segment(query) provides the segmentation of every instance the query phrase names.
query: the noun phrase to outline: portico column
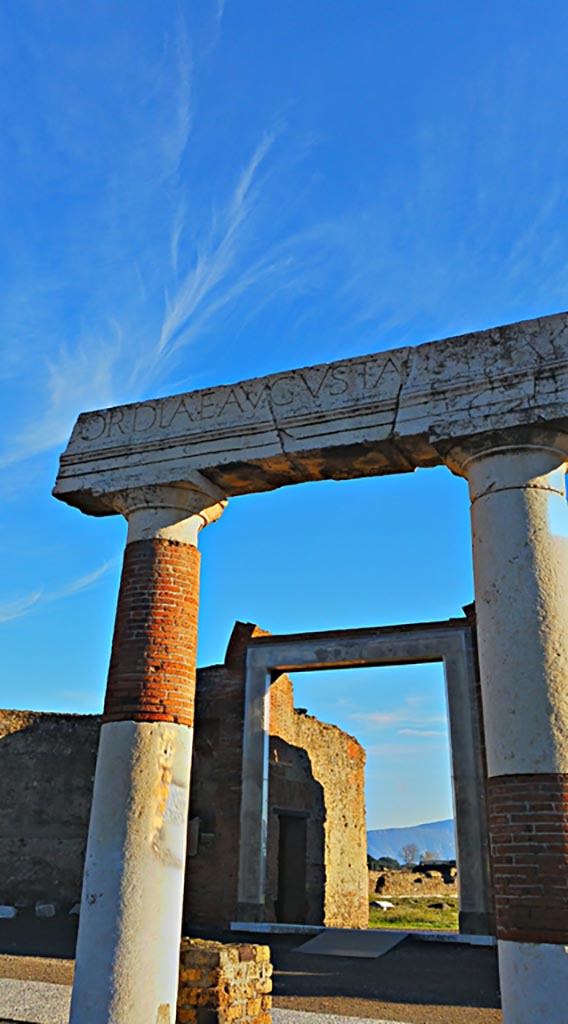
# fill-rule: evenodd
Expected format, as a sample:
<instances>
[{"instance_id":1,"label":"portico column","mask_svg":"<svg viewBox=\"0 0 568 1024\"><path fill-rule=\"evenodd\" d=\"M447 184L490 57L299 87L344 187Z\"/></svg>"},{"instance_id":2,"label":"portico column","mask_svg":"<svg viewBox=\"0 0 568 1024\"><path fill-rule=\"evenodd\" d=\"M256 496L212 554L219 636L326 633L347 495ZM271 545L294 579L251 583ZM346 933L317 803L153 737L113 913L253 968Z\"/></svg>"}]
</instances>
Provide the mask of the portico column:
<instances>
[{"instance_id":1,"label":"portico column","mask_svg":"<svg viewBox=\"0 0 568 1024\"><path fill-rule=\"evenodd\" d=\"M115 506L129 521L97 763L85 866L70 1024L175 1024L193 722L199 590L199 556L196 539L201 528L219 517L225 504L214 489L209 493L182 486L151 486L118 494Z\"/></svg>"},{"instance_id":2,"label":"portico column","mask_svg":"<svg viewBox=\"0 0 568 1024\"><path fill-rule=\"evenodd\" d=\"M471 500L475 591L489 780L488 795L504 1024L566 1024L568 1009L568 510L565 494L565 474L568 451L568 437L533 431L518 439L455 458L453 468L468 478Z\"/></svg>"}]
</instances>

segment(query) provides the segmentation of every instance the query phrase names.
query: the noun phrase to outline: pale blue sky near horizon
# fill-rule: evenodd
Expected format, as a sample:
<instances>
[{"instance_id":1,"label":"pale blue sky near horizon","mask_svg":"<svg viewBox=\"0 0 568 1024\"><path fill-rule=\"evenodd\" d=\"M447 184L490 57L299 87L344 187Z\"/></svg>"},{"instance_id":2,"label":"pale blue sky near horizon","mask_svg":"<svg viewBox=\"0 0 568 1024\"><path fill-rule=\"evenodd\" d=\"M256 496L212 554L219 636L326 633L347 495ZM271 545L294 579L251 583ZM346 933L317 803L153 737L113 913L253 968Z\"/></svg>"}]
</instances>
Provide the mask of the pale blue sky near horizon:
<instances>
[{"instance_id":1,"label":"pale blue sky near horizon","mask_svg":"<svg viewBox=\"0 0 568 1024\"><path fill-rule=\"evenodd\" d=\"M559 311L567 307L568 89L565 54L568 8L561 0L465 0L458 6L446 0L291 0L279 5L253 0L177 0L155 3L7 0L0 8L0 58L3 68L0 257L2 271L0 377L3 426L0 442L2 706L80 712L101 710L125 531L122 520L87 518L50 497L58 462L78 412L440 338ZM394 477L296 487L233 500L220 522L204 531L199 663L221 662L234 620L251 620L276 633L455 617L473 597L467 486L443 468ZM428 727L442 692L419 669L356 698L374 722L350 719L380 754L375 793L386 792L406 755L416 782L380 808L383 828L451 816L445 740ZM340 712L341 691L330 679L318 692L318 712L330 720ZM431 707L414 714L427 690Z\"/></svg>"}]
</instances>

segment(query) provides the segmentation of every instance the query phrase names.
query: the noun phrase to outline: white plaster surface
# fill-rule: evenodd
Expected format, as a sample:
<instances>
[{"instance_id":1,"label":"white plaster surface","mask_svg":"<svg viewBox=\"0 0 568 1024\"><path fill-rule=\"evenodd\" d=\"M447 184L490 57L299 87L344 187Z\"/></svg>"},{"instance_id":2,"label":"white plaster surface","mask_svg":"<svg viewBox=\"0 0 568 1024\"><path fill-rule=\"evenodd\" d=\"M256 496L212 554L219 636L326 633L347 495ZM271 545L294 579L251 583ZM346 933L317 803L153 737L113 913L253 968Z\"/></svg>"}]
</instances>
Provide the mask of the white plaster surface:
<instances>
[{"instance_id":1,"label":"white plaster surface","mask_svg":"<svg viewBox=\"0 0 568 1024\"><path fill-rule=\"evenodd\" d=\"M568 631L565 626L568 606L568 512L564 484L565 454L548 448L518 448L494 452L475 459L466 467L471 491L475 590L489 776L519 773L568 773Z\"/></svg>"},{"instance_id":2,"label":"white plaster surface","mask_svg":"<svg viewBox=\"0 0 568 1024\"><path fill-rule=\"evenodd\" d=\"M192 735L188 727L167 723L116 722L102 725L84 875L71 1020L73 1024L174 1024L177 991Z\"/></svg>"},{"instance_id":3,"label":"white plaster surface","mask_svg":"<svg viewBox=\"0 0 568 1024\"><path fill-rule=\"evenodd\" d=\"M286 483L406 471L443 462L449 446L477 434L551 422L568 424L568 315L560 314L431 343L282 373L234 384L80 415L61 463L54 495L96 515L116 512L116 495L125 488L190 481L197 474L228 496L270 489Z\"/></svg>"},{"instance_id":4,"label":"white plaster surface","mask_svg":"<svg viewBox=\"0 0 568 1024\"><path fill-rule=\"evenodd\" d=\"M499 968L502 996L503 1024L563 1024L568 1020L568 946L498 941Z\"/></svg>"}]
</instances>

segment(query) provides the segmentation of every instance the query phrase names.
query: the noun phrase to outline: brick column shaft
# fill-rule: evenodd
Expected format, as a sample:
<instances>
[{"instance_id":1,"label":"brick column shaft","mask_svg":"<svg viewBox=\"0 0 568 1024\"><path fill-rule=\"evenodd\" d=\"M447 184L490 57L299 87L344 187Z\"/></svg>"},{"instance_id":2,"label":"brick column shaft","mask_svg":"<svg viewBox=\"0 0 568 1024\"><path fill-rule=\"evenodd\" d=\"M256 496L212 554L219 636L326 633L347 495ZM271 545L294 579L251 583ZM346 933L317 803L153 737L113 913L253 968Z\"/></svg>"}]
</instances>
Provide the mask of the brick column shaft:
<instances>
[{"instance_id":1,"label":"brick column shaft","mask_svg":"<svg viewBox=\"0 0 568 1024\"><path fill-rule=\"evenodd\" d=\"M104 710L104 721L169 721L193 727L194 717L194 698L199 596L199 572L200 554L195 546L161 538L137 540L127 545L125 552Z\"/></svg>"}]
</instances>

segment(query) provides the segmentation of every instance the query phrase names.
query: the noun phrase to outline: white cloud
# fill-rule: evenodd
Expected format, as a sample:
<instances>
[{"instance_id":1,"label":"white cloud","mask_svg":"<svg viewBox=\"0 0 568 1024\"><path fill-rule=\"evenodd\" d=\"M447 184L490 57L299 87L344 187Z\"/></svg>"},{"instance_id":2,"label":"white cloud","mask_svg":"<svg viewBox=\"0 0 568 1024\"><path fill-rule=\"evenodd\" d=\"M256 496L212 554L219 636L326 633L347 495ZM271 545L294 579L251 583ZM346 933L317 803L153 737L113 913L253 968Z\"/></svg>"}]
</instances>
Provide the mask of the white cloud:
<instances>
[{"instance_id":1,"label":"white cloud","mask_svg":"<svg viewBox=\"0 0 568 1024\"><path fill-rule=\"evenodd\" d=\"M349 718L375 727L384 728L400 724L408 726L420 726L447 722L445 716L440 714L431 714L421 713L415 709L405 706L386 712L359 712L349 714Z\"/></svg>"},{"instance_id":2,"label":"white cloud","mask_svg":"<svg viewBox=\"0 0 568 1024\"><path fill-rule=\"evenodd\" d=\"M9 601L0 603L0 623L2 623L19 618L27 614L38 602L41 598L41 592L34 592L23 597Z\"/></svg>"},{"instance_id":3,"label":"white cloud","mask_svg":"<svg viewBox=\"0 0 568 1024\"><path fill-rule=\"evenodd\" d=\"M72 595L89 588L108 572L116 563L117 559L111 559L106 562L93 571L78 578L72 581L62 588L58 590L45 595L42 600L49 601L56 600Z\"/></svg>"},{"instance_id":4,"label":"white cloud","mask_svg":"<svg viewBox=\"0 0 568 1024\"><path fill-rule=\"evenodd\" d=\"M405 728L397 730L399 735L406 735L428 737L436 736L437 737L447 735L447 732L440 730L431 730L415 728Z\"/></svg>"},{"instance_id":5,"label":"white cloud","mask_svg":"<svg viewBox=\"0 0 568 1024\"><path fill-rule=\"evenodd\" d=\"M270 261L265 258L251 261L243 251L247 240L247 228L259 199L258 171L266 158L278 133L273 131L266 134L257 145L240 176L228 201L222 209L213 211L208 237L197 241L194 265L188 270L170 298L166 299L166 310L157 347L157 356L172 352L206 329L213 315L235 298L250 288L263 276L271 272ZM186 215L183 206L177 206L172 227L171 242L172 264L177 268L180 240L184 230Z\"/></svg>"},{"instance_id":6,"label":"white cloud","mask_svg":"<svg viewBox=\"0 0 568 1024\"><path fill-rule=\"evenodd\" d=\"M91 587L106 574L111 567L116 563L116 558L106 562L96 569L71 581L63 587L55 591L43 592L39 590L19 598L0 603L0 624L9 621L25 616L35 608L42 604L68 597Z\"/></svg>"}]
</instances>

